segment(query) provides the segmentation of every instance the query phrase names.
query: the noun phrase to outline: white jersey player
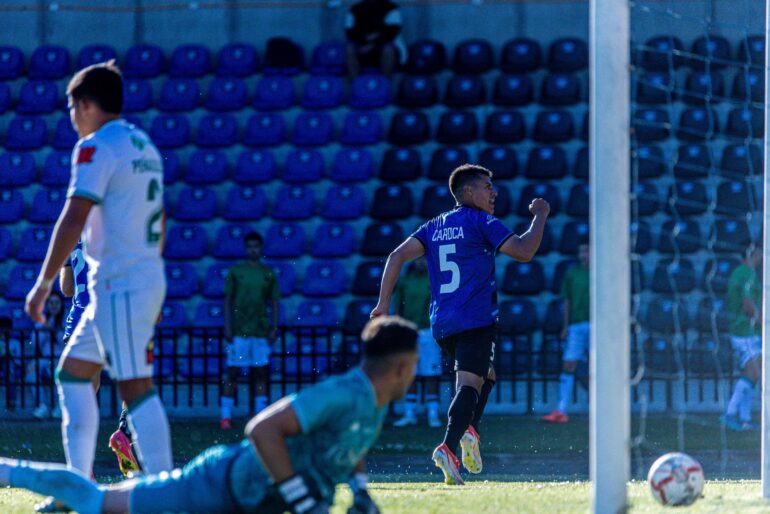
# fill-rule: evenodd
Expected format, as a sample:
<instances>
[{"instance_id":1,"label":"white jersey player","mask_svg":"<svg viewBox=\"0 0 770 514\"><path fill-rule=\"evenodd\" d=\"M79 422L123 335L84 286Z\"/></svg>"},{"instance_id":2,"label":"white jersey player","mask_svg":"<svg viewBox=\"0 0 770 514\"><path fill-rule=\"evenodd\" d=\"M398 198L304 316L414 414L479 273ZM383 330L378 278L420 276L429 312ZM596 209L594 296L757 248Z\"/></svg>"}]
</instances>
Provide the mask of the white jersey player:
<instances>
[{"instance_id":1,"label":"white jersey player","mask_svg":"<svg viewBox=\"0 0 770 514\"><path fill-rule=\"evenodd\" d=\"M117 383L121 397L126 402L136 448L145 471L155 473L172 469L172 459L168 421L162 404L153 386L152 339L155 324L165 296L165 279L161 252L164 229L162 159L146 133L119 117L122 104L122 79L114 62L94 65L78 72L69 83L67 91L71 119L80 137L72 155L72 174L66 202L57 222L37 283L27 296L26 310L35 321L43 321L42 306L61 267L82 234L89 271L88 281L91 300L75 329L59 363L56 376L63 416L63 440L68 464L91 477L100 415L91 381L105 367Z\"/></svg>"}]
</instances>

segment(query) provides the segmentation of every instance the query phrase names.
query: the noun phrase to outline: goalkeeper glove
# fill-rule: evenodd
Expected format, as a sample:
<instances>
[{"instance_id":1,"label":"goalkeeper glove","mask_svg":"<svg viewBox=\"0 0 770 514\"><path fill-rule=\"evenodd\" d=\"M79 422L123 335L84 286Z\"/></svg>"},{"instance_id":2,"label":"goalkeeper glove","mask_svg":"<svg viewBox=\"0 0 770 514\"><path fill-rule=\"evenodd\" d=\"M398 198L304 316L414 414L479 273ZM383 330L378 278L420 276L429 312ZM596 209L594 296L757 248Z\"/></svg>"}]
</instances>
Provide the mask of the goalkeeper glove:
<instances>
[{"instance_id":1,"label":"goalkeeper glove","mask_svg":"<svg viewBox=\"0 0 770 514\"><path fill-rule=\"evenodd\" d=\"M315 488L310 486L307 480L300 473L295 475L275 485L276 490L283 501L287 509L293 514L328 514L329 510L329 506L323 501L319 491Z\"/></svg>"}]
</instances>

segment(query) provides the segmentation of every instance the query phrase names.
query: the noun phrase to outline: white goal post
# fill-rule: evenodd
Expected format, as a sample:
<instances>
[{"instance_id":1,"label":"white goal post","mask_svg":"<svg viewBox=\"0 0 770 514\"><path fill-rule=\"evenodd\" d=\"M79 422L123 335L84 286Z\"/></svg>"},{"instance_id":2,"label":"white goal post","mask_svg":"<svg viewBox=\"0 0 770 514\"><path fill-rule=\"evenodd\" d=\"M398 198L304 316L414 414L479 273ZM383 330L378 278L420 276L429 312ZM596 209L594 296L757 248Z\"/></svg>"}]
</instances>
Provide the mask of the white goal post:
<instances>
[{"instance_id":1,"label":"white goal post","mask_svg":"<svg viewBox=\"0 0 770 514\"><path fill-rule=\"evenodd\" d=\"M764 129L763 149L764 153L763 200L763 267L762 308L763 316L762 339L762 376L761 385L762 389L761 400L762 409L761 414L761 470L762 496L765 500L770 499L770 436L768 432L770 428L770 348L767 341L770 336L770 318L768 311L768 302L770 298L770 264L769 245L770 239L770 175L768 171L768 160L770 156L770 148L768 130L770 130L770 112L768 108L768 101L770 89L770 54L767 43L770 32L770 0L765 5L765 70Z\"/></svg>"}]
</instances>

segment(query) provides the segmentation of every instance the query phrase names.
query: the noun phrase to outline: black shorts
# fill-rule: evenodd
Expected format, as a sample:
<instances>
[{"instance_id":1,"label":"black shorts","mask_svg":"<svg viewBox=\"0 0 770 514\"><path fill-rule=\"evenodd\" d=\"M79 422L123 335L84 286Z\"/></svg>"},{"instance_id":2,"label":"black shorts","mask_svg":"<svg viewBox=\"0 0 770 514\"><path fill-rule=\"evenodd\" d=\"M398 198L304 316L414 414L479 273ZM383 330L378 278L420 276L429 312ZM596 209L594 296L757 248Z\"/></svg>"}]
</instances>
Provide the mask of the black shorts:
<instances>
[{"instance_id":1,"label":"black shorts","mask_svg":"<svg viewBox=\"0 0 770 514\"><path fill-rule=\"evenodd\" d=\"M469 372L481 377L487 376L494 360L495 344L497 336L497 325L492 325L464 331L439 340L438 344L455 362L454 370Z\"/></svg>"}]
</instances>

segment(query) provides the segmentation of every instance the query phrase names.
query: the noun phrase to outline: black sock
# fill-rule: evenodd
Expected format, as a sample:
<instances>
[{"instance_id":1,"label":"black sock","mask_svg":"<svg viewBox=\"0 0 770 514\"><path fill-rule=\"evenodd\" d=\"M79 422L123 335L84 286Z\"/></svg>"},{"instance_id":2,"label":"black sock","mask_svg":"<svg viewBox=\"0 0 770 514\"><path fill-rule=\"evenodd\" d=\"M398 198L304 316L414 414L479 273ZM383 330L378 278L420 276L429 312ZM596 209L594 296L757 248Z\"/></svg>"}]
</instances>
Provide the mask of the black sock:
<instances>
[{"instance_id":1,"label":"black sock","mask_svg":"<svg viewBox=\"0 0 770 514\"><path fill-rule=\"evenodd\" d=\"M462 436L473 419L474 413L479 397L478 392L471 386L463 385L456 394L450 406L448 413L448 420L446 433L443 441L452 452L456 454L456 450Z\"/></svg>"},{"instance_id":2,"label":"black sock","mask_svg":"<svg viewBox=\"0 0 770 514\"><path fill-rule=\"evenodd\" d=\"M119 420L119 424L118 429L122 432L131 440L131 433L127 421L127 410L123 409L120 416Z\"/></svg>"},{"instance_id":3,"label":"black sock","mask_svg":"<svg viewBox=\"0 0 770 514\"><path fill-rule=\"evenodd\" d=\"M490 379L486 379L482 386L479 395L479 399L474 414L471 424L479 434L479 426L481 418L483 414L490 394L495 384L495 381Z\"/></svg>"}]
</instances>

